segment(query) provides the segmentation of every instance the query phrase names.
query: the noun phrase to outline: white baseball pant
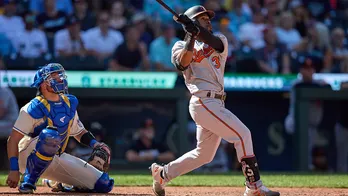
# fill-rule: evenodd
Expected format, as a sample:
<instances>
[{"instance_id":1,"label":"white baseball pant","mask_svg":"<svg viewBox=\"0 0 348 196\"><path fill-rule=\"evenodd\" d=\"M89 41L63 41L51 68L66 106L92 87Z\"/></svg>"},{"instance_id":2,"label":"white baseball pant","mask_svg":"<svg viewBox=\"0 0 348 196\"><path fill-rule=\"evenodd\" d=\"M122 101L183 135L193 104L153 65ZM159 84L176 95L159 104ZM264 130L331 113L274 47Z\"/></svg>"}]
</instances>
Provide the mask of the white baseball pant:
<instances>
[{"instance_id":1,"label":"white baseball pant","mask_svg":"<svg viewBox=\"0 0 348 196\"><path fill-rule=\"evenodd\" d=\"M78 158L63 152L60 156L55 155L52 161L48 167L44 172L40 178L44 178L55 181L75 186L81 188L94 189L95 184L102 174L102 172L98 170L84 161ZM23 173L25 172L28 157L35 147L37 142L37 138L32 140L28 147L22 150L19 154L19 164L20 172Z\"/></svg>"},{"instance_id":2,"label":"white baseball pant","mask_svg":"<svg viewBox=\"0 0 348 196\"><path fill-rule=\"evenodd\" d=\"M250 131L235 115L225 108L224 102L222 100L211 98L200 98L194 95L192 95L190 102L189 110L191 116L196 123L197 129L197 147L193 150L183 155L165 166L166 176L167 180L171 180L179 176L189 172L199 167L212 161L222 138L227 141L234 144L237 153L237 157L239 161L244 157L254 156L252 140Z\"/></svg>"}]
</instances>

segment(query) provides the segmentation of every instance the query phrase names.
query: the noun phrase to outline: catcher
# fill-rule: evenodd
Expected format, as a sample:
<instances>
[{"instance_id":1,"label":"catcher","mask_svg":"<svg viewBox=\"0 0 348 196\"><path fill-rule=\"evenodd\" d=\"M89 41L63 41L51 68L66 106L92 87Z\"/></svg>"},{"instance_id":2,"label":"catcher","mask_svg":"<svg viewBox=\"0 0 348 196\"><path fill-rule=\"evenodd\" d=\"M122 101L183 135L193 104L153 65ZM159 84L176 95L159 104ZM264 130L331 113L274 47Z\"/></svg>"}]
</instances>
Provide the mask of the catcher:
<instances>
[{"instance_id":1,"label":"catcher","mask_svg":"<svg viewBox=\"0 0 348 196\"><path fill-rule=\"evenodd\" d=\"M75 96L68 94L68 88L65 71L61 64L54 63L50 63L37 71L32 86L38 89L37 96L24 106L21 109L12 131L8 139L7 150L10 163L10 171L6 182L10 188L17 188L20 178L20 172L22 176L18 191L22 193L33 193L36 189L36 184L39 178L45 178L47 182L55 182L52 191L78 191L100 193L107 193L111 191L115 181L108 176L107 172L110 162L110 149L106 144L97 142L93 135L88 131L84 127L79 119L77 111L78 101ZM72 136L81 143L89 146L94 149L88 163L80 159L64 152L66 148L70 136ZM65 184L71 186L63 186Z\"/></svg>"}]
</instances>

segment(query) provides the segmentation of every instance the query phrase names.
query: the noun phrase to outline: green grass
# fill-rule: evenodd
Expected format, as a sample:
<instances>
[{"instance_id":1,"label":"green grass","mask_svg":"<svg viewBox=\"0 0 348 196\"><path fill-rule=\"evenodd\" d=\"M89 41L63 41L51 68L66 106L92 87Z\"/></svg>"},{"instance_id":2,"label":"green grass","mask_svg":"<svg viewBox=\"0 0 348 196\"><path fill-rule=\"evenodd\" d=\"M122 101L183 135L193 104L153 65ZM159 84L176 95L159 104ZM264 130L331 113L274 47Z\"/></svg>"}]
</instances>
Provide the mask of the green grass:
<instances>
[{"instance_id":1,"label":"green grass","mask_svg":"<svg viewBox=\"0 0 348 196\"><path fill-rule=\"evenodd\" d=\"M316 173L312 174L304 173L262 173L262 181L270 187L316 187L339 188L348 188L348 174L324 174ZM191 174L182 176L175 179L169 183L169 186L235 186L239 187L243 186L244 178L241 173L237 172L225 174ZM147 173L118 173L112 172L111 175L115 180L115 184L118 186L150 186L152 182L151 174ZM0 185L5 185L6 175L5 173L0 173Z\"/></svg>"}]
</instances>

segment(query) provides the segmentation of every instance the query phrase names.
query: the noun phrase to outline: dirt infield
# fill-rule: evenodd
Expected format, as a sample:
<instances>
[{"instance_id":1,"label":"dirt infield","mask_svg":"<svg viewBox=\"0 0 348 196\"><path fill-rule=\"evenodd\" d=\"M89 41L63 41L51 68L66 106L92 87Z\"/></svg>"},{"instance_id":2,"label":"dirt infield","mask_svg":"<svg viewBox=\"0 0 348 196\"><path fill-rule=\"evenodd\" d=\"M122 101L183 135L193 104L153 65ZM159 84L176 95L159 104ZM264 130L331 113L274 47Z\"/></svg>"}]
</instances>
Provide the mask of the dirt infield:
<instances>
[{"instance_id":1,"label":"dirt infield","mask_svg":"<svg viewBox=\"0 0 348 196\"><path fill-rule=\"evenodd\" d=\"M244 190L243 188L229 187L168 187L166 190L168 196L218 196L222 195L227 196L242 196ZM272 189L280 191L282 196L348 196L348 189L340 189L318 188L274 188ZM107 195L142 196L148 196L153 195L151 188L147 187L115 187L112 193ZM52 193L49 188L45 187L38 187L35 195L93 195L91 194L63 193ZM20 195L16 189L12 189L5 187L0 187L0 195ZM94 195L106 195L104 194L93 194Z\"/></svg>"}]
</instances>

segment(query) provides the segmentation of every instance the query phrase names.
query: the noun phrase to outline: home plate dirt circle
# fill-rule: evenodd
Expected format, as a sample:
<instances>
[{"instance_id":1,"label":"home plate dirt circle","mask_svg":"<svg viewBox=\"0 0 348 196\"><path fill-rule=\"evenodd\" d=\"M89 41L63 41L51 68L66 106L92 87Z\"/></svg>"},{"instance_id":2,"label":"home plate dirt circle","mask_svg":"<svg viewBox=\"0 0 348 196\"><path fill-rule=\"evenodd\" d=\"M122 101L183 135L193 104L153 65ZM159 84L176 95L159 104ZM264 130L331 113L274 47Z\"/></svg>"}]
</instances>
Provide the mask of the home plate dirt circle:
<instances>
[{"instance_id":1,"label":"home plate dirt circle","mask_svg":"<svg viewBox=\"0 0 348 196\"><path fill-rule=\"evenodd\" d=\"M231 196L242 196L245 188L233 187L167 187L166 192L166 196ZM34 195L108 195L141 196L147 196L154 195L150 187L118 187L116 185L111 194L93 194L79 193L81 194L73 193L53 193L49 188L45 187L38 187ZM280 191L281 196L348 196L348 189L317 188L273 188L271 189ZM24 195L18 193L17 189L13 189L6 187L0 187L0 195Z\"/></svg>"}]
</instances>

